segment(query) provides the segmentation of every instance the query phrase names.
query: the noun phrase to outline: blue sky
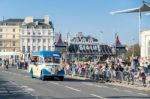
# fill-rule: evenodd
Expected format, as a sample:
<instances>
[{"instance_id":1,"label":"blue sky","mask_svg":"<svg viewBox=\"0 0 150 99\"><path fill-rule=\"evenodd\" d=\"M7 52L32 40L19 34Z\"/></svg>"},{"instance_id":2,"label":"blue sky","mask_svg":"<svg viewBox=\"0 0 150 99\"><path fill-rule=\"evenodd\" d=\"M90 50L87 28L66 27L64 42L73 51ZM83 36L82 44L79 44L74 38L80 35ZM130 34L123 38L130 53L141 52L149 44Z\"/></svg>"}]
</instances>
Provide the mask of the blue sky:
<instances>
[{"instance_id":1,"label":"blue sky","mask_svg":"<svg viewBox=\"0 0 150 99\"><path fill-rule=\"evenodd\" d=\"M68 32L73 36L74 34L78 32L82 32L86 35L90 35L95 37L99 39L101 38L100 32L103 31L102 38L104 43L112 44L114 42L114 38L115 32L117 32L120 38L120 39L123 44L131 44L133 43L132 39L134 38L135 40L134 42L138 42L138 14L125 14L111 15L110 12L113 11L120 10L137 7L141 5L142 5L142 0L0 0L0 19L1 21L4 15L5 19L10 18L24 18L27 16L32 16L35 18L42 18L46 15L49 15L51 20L53 21L56 33L57 32L61 32L64 38L66 38ZM143 30L148 29L150 29L150 20L150 16L147 16L143 15L142 18L142 28Z\"/></svg>"}]
</instances>

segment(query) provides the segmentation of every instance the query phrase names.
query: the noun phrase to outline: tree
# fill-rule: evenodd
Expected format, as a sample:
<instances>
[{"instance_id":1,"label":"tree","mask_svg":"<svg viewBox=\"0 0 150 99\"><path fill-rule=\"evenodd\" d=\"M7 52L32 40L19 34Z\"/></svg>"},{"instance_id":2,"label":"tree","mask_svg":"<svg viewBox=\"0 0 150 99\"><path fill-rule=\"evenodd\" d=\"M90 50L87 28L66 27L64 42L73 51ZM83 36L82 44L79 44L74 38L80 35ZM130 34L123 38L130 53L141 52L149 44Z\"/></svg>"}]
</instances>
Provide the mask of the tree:
<instances>
[{"instance_id":1,"label":"tree","mask_svg":"<svg viewBox=\"0 0 150 99\"><path fill-rule=\"evenodd\" d=\"M140 48L139 44L135 44L133 45L128 48L127 55L128 60L131 56L136 56L140 57Z\"/></svg>"}]
</instances>

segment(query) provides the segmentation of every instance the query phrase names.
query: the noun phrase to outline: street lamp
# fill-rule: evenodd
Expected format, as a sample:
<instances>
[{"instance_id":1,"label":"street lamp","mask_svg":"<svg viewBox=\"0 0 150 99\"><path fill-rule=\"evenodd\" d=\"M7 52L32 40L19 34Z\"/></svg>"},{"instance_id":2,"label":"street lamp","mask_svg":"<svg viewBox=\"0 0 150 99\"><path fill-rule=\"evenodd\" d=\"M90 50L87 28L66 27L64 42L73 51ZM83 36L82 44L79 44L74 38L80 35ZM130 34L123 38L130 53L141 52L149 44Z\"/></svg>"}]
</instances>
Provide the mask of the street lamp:
<instances>
[{"instance_id":1,"label":"street lamp","mask_svg":"<svg viewBox=\"0 0 150 99\"><path fill-rule=\"evenodd\" d=\"M103 31L100 31L100 45L102 45L102 37ZM99 56L99 62L101 59L101 53L102 55L101 50L101 46L98 47L100 47Z\"/></svg>"},{"instance_id":2,"label":"street lamp","mask_svg":"<svg viewBox=\"0 0 150 99\"><path fill-rule=\"evenodd\" d=\"M133 42L133 46L132 57L134 57L134 39L135 41L134 37L132 40Z\"/></svg>"},{"instance_id":3,"label":"street lamp","mask_svg":"<svg viewBox=\"0 0 150 99\"><path fill-rule=\"evenodd\" d=\"M68 49L70 44L68 43L70 43L69 40L69 31L67 34L67 44L66 48L67 56L67 61L69 58L69 49Z\"/></svg>"},{"instance_id":4,"label":"street lamp","mask_svg":"<svg viewBox=\"0 0 150 99\"><path fill-rule=\"evenodd\" d=\"M79 55L80 53L79 48L77 52L78 57L77 61L78 60L79 63Z\"/></svg>"}]
</instances>

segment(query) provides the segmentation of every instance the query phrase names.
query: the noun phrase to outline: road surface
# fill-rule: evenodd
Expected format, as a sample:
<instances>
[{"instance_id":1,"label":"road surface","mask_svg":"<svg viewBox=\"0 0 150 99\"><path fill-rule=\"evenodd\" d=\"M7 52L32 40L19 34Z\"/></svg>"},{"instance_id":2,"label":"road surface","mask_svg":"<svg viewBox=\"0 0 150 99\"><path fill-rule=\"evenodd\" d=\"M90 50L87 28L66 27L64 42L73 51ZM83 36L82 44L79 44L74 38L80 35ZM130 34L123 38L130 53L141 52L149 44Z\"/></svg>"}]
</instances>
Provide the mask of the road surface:
<instances>
[{"instance_id":1,"label":"road surface","mask_svg":"<svg viewBox=\"0 0 150 99\"><path fill-rule=\"evenodd\" d=\"M57 79L53 80L41 81L40 79L30 78L27 74L25 70L18 70L15 68L9 68L9 70L6 70L0 69L0 99L150 99L150 93L136 90L118 87L103 83L99 83L93 82L86 80L82 80L70 78L65 78L64 81L58 81Z\"/></svg>"}]
</instances>

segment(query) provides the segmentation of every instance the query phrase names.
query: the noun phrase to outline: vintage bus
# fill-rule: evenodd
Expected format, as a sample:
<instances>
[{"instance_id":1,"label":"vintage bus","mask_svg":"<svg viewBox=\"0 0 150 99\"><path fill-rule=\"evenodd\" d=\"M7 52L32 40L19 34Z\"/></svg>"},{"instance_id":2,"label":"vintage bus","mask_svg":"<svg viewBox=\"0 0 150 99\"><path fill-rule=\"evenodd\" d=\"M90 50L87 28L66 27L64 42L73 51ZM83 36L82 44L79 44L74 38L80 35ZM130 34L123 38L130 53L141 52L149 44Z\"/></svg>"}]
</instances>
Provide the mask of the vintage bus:
<instances>
[{"instance_id":1,"label":"vintage bus","mask_svg":"<svg viewBox=\"0 0 150 99\"><path fill-rule=\"evenodd\" d=\"M63 67L61 66L61 62L62 54L60 52L52 51L39 51L31 53L29 65L28 70L29 75L33 78L33 77L38 78L39 78L44 81L47 78L52 78L56 77L60 80L63 81L65 72L64 71Z\"/></svg>"}]
</instances>

